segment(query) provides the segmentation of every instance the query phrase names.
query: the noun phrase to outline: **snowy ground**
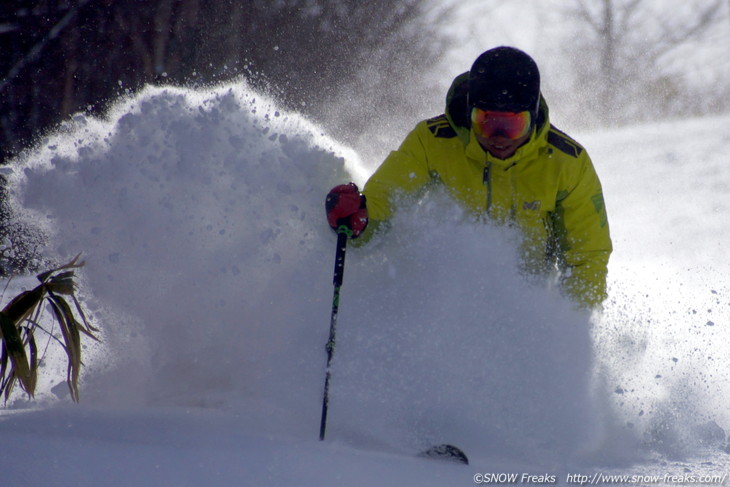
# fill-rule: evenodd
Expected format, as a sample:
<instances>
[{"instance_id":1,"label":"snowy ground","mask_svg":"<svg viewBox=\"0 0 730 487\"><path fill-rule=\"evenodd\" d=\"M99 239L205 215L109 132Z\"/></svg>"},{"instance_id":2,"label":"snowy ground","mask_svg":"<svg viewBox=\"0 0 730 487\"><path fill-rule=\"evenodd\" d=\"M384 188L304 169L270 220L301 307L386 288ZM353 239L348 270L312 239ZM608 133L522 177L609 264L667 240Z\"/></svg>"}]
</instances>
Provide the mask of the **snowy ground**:
<instances>
[{"instance_id":1,"label":"snowy ground","mask_svg":"<svg viewBox=\"0 0 730 487\"><path fill-rule=\"evenodd\" d=\"M17 396L0 420L0 433L12 452L1 459L2 486L95 486L472 485L488 473L532 473L562 483L596 473L660 475L662 483L675 483L663 475L723 474L730 470L723 429L730 428L726 399L730 390L729 361L730 291L724 245L730 233L730 171L723 153L730 142L730 116L668 122L576 137L587 147L603 180L615 248L610 270L611 294L604 317L594 324L550 290L520 280L510 236L497 229L460 224L458 208L439 200L398 216L397 232L365 248L348 250L326 442L317 440L331 297L334 238L322 214L324 195L333 184L367 178L355 156L295 114L280 112L272 102L240 85L205 91L151 89L117 106L106 121L79 117L18 163L10 180L26 216L54 233L49 253L62 260L84 251L83 295L105 340L101 346L87 346L80 405L71 405L58 384L65 376L62 362L49 355L39 396L31 404ZM457 443L471 455L469 467L414 457L425 444Z\"/></svg>"}]
</instances>

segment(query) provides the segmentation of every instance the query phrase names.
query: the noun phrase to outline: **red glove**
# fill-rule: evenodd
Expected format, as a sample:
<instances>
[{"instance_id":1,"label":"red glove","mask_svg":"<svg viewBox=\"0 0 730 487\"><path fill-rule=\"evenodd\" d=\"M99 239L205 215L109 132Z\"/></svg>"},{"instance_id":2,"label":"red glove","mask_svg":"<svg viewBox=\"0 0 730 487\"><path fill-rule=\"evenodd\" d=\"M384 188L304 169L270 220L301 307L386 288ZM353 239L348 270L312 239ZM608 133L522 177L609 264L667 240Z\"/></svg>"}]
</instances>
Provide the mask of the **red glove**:
<instances>
[{"instance_id":1,"label":"red glove","mask_svg":"<svg viewBox=\"0 0 730 487\"><path fill-rule=\"evenodd\" d=\"M365 196L360 193L356 184L350 183L336 186L328 193L325 206L329 225L337 232L344 226L351 232L350 238L356 238L366 229L368 222L368 215Z\"/></svg>"}]
</instances>

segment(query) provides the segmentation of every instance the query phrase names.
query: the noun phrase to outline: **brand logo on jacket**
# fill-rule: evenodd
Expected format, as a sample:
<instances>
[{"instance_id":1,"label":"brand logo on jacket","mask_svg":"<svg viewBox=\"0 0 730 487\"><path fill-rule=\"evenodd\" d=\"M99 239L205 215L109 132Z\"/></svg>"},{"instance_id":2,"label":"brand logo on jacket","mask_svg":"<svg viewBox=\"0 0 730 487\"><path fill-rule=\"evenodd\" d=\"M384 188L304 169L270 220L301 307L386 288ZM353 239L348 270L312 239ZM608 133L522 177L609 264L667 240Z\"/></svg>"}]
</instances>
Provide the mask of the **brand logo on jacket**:
<instances>
[{"instance_id":1,"label":"brand logo on jacket","mask_svg":"<svg viewBox=\"0 0 730 487\"><path fill-rule=\"evenodd\" d=\"M534 200L536 201L524 202L523 205L523 209L526 210L538 211L541 207L541 201L539 200Z\"/></svg>"}]
</instances>

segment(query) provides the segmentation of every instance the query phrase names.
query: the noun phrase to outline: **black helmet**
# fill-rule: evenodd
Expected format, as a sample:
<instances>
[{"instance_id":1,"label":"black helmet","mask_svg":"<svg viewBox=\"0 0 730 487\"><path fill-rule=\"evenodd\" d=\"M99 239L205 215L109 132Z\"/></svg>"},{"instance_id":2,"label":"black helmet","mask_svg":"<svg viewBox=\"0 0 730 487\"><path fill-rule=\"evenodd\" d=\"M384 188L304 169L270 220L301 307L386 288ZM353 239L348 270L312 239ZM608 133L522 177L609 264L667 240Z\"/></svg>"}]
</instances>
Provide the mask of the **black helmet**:
<instances>
[{"instance_id":1,"label":"black helmet","mask_svg":"<svg viewBox=\"0 0 730 487\"><path fill-rule=\"evenodd\" d=\"M540 74L536 63L529 55L518 49L510 47L498 47L485 52L478 57L472 66L469 76L469 90L468 101L470 109L474 107L486 110L518 112L523 111L530 111L536 118L540 97Z\"/></svg>"}]
</instances>

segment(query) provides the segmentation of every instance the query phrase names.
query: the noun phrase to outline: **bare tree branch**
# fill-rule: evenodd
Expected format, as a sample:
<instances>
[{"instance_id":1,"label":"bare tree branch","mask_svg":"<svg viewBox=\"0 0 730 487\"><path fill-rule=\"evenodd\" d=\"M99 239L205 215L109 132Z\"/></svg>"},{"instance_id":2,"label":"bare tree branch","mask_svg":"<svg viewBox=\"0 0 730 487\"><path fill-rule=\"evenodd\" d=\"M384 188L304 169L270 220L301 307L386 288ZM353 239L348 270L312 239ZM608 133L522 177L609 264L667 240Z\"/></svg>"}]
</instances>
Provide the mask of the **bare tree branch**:
<instances>
[{"instance_id":1,"label":"bare tree branch","mask_svg":"<svg viewBox=\"0 0 730 487\"><path fill-rule=\"evenodd\" d=\"M92 0L80 0L78 4L71 8L65 16L51 28L47 35L42 38L39 42L32 47L30 51L13 66L0 83L0 94L4 91L10 82L30 63L34 61L38 58L45 47L50 41L54 39L68 26L71 21L77 14L79 10Z\"/></svg>"}]
</instances>

